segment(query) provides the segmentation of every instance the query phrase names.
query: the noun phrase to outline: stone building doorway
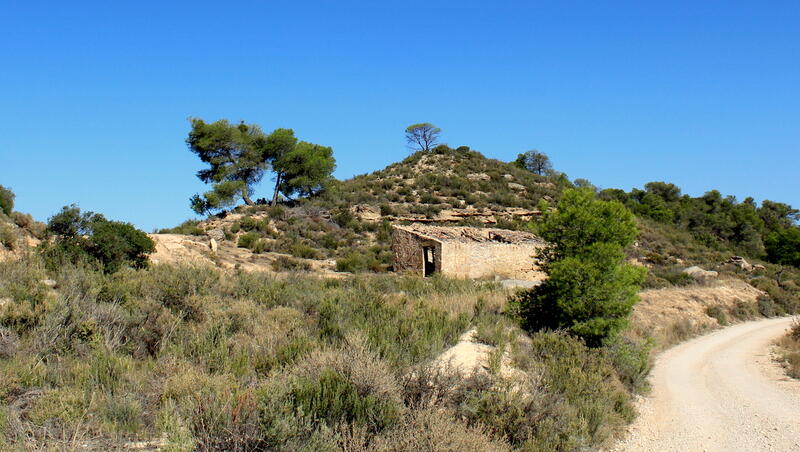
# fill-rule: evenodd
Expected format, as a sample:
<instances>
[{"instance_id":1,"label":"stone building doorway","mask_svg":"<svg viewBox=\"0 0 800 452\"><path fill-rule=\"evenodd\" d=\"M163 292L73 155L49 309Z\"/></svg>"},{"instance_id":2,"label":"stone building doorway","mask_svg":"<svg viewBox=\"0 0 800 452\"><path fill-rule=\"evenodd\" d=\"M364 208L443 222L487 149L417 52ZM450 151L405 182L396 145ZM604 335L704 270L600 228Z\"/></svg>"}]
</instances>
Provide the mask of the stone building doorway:
<instances>
[{"instance_id":1,"label":"stone building doorway","mask_svg":"<svg viewBox=\"0 0 800 452\"><path fill-rule=\"evenodd\" d=\"M424 276L427 277L431 275L436 272L435 255L435 247L431 246L427 246L422 248L423 252L424 272Z\"/></svg>"}]
</instances>

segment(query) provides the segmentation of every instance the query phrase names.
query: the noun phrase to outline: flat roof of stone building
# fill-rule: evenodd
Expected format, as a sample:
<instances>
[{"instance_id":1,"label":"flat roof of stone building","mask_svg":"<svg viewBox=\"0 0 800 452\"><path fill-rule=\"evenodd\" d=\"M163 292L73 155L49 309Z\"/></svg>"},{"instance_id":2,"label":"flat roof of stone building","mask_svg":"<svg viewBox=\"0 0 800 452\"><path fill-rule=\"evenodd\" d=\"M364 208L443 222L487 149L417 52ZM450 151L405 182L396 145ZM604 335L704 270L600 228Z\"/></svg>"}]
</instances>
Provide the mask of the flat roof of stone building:
<instances>
[{"instance_id":1,"label":"flat roof of stone building","mask_svg":"<svg viewBox=\"0 0 800 452\"><path fill-rule=\"evenodd\" d=\"M458 227L436 226L415 224L413 225L394 225L393 227L416 235L422 238L443 242L482 243L536 244L545 244L544 240L533 234L527 232L493 228L465 227Z\"/></svg>"}]
</instances>

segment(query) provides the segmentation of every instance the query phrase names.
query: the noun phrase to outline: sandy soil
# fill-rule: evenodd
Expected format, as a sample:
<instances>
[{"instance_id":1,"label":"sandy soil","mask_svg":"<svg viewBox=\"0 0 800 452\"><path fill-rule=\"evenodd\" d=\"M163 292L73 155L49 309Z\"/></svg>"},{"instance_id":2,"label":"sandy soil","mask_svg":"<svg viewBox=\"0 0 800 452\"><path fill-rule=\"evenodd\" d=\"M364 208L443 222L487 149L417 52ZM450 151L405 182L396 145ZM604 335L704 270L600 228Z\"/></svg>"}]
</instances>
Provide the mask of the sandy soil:
<instances>
[{"instance_id":1,"label":"sandy soil","mask_svg":"<svg viewBox=\"0 0 800 452\"><path fill-rule=\"evenodd\" d=\"M619 452L638 451L800 451L800 382L788 378L770 356L771 344L775 339L785 333L792 322L792 318L777 318L744 323L694 339L666 351L657 360L651 376L652 393L640 403L640 413L627 438L614 449Z\"/></svg>"}]
</instances>

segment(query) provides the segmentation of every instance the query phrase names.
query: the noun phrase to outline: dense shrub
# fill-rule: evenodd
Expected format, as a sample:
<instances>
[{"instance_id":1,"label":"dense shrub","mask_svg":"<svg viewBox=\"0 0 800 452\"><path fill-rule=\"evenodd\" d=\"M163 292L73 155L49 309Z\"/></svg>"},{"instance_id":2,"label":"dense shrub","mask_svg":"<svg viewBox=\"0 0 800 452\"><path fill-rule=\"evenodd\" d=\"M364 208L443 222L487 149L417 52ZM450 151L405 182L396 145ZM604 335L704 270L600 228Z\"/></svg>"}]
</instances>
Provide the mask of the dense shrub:
<instances>
[{"instance_id":1,"label":"dense shrub","mask_svg":"<svg viewBox=\"0 0 800 452\"><path fill-rule=\"evenodd\" d=\"M252 248L253 246L261 237L258 233L254 232L249 232L239 236L237 244L238 247L247 248Z\"/></svg>"},{"instance_id":2,"label":"dense shrub","mask_svg":"<svg viewBox=\"0 0 800 452\"><path fill-rule=\"evenodd\" d=\"M10 189L0 185L0 213L10 216L13 211L15 195Z\"/></svg>"},{"instance_id":3,"label":"dense shrub","mask_svg":"<svg viewBox=\"0 0 800 452\"><path fill-rule=\"evenodd\" d=\"M130 265L136 268L141 268L147 265L147 255L155 250L154 242L143 232L137 229L130 224L112 221L94 223L92 230L91 244L88 250L89 254L101 262L105 271L111 273L118 270L124 265Z\"/></svg>"},{"instance_id":4,"label":"dense shrub","mask_svg":"<svg viewBox=\"0 0 800 452\"><path fill-rule=\"evenodd\" d=\"M719 325L724 326L728 324L727 316L723 308L719 306L709 306L706 310L706 314L710 317L716 319Z\"/></svg>"},{"instance_id":5,"label":"dense shrub","mask_svg":"<svg viewBox=\"0 0 800 452\"><path fill-rule=\"evenodd\" d=\"M163 234L172 234L195 235L204 235L205 231L199 226L200 221L196 220L187 220L177 226L170 228L159 229L156 233Z\"/></svg>"},{"instance_id":6,"label":"dense shrub","mask_svg":"<svg viewBox=\"0 0 800 452\"><path fill-rule=\"evenodd\" d=\"M789 376L796 379L800 379L800 322L795 321L787 335L782 338L778 341L778 351L779 358L783 363Z\"/></svg>"},{"instance_id":7,"label":"dense shrub","mask_svg":"<svg viewBox=\"0 0 800 452\"><path fill-rule=\"evenodd\" d=\"M800 228L796 227L787 227L773 232L766 237L765 243L768 260L775 263L800 267Z\"/></svg>"},{"instance_id":8,"label":"dense shrub","mask_svg":"<svg viewBox=\"0 0 800 452\"><path fill-rule=\"evenodd\" d=\"M306 262L284 256L280 256L270 264L275 271L307 271L311 269L311 265Z\"/></svg>"},{"instance_id":9,"label":"dense shrub","mask_svg":"<svg viewBox=\"0 0 800 452\"><path fill-rule=\"evenodd\" d=\"M130 224L107 220L101 215L90 212L82 213L76 205L66 206L58 213L49 219L46 231L55 238L51 241L44 241L41 246L41 251L49 268L54 269L66 263L86 263L97 265L108 273L113 273L126 265L141 269L147 265L147 256L155 250L155 244L147 235Z\"/></svg>"},{"instance_id":10,"label":"dense shrub","mask_svg":"<svg viewBox=\"0 0 800 452\"><path fill-rule=\"evenodd\" d=\"M16 250L19 238L13 227L9 225L4 223L0 223L0 245L10 250Z\"/></svg>"}]
</instances>

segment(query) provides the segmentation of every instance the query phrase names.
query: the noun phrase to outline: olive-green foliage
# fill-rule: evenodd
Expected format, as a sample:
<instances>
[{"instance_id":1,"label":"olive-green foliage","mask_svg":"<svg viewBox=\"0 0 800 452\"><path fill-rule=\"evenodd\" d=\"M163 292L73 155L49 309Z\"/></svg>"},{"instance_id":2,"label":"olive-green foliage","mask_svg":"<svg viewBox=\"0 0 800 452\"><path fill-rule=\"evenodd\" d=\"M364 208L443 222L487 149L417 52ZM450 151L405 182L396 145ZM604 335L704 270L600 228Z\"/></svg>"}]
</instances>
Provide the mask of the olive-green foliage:
<instances>
[{"instance_id":1,"label":"olive-green foliage","mask_svg":"<svg viewBox=\"0 0 800 452\"><path fill-rule=\"evenodd\" d=\"M559 184L556 176L540 176L509 163L487 158L481 154L464 146L454 149L443 144L424 152L417 152L402 161L370 174L360 175L348 180L335 182L320 196L311 198L310 202L320 206L346 208L356 204L367 204L377 207L383 206L383 215L395 216L417 214L432 218L443 209L454 207L468 207L502 209L510 207L536 208L539 200L546 196L557 198ZM509 187L509 181L525 186L525 191L518 191ZM418 167L423 164L433 166L439 170L432 171ZM474 175L487 174L490 180L475 179Z\"/></svg>"},{"instance_id":2,"label":"olive-green foliage","mask_svg":"<svg viewBox=\"0 0 800 452\"><path fill-rule=\"evenodd\" d=\"M331 369L323 369L318 377L314 379L301 379L295 382L291 390L292 403L296 406L299 411L315 420L327 422L330 426L340 422L345 422L358 425L367 425L371 430L379 431L395 421L399 407L387 401L383 401L371 394L360 394L355 384Z\"/></svg>"},{"instance_id":3,"label":"olive-green foliage","mask_svg":"<svg viewBox=\"0 0 800 452\"><path fill-rule=\"evenodd\" d=\"M533 172L535 174L542 176L546 175L553 171L552 164L549 158L546 154L536 150L530 150L523 153L519 154L513 164L520 168Z\"/></svg>"},{"instance_id":4,"label":"olive-green foliage","mask_svg":"<svg viewBox=\"0 0 800 452\"><path fill-rule=\"evenodd\" d=\"M187 220L179 225L172 228L167 228L159 229L156 233L163 234L173 234L196 235L204 235L205 231L199 227L199 220Z\"/></svg>"},{"instance_id":5,"label":"olive-green foliage","mask_svg":"<svg viewBox=\"0 0 800 452\"><path fill-rule=\"evenodd\" d=\"M132 224L113 221L105 221L93 225L89 254L102 263L103 267L106 272L112 273L118 270L124 265L130 265L136 268L141 268L147 265L147 255L155 250L155 244L144 232L137 229Z\"/></svg>"},{"instance_id":6,"label":"olive-green foliage","mask_svg":"<svg viewBox=\"0 0 800 452\"><path fill-rule=\"evenodd\" d=\"M650 388L647 379L652 366L652 359L651 352L655 346L655 341L649 340L640 342L627 338L618 336L607 342L605 347L605 351L620 380L631 393L641 393L646 391Z\"/></svg>"},{"instance_id":7,"label":"olive-green foliage","mask_svg":"<svg viewBox=\"0 0 800 452\"><path fill-rule=\"evenodd\" d=\"M14 204L15 194L8 188L0 185L0 212L8 216L12 215Z\"/></svg>"},{"instance_id":8,"label":"olive-green foliage","mask_svg":"<svg viewBox=\"0 0 800 452\"><path fill-rule=\"evenodd\" d=\"M155 244L146 234L128 223L106 220L102 215L91 212L82 213L76 205L62 207L61 211L49 219L46 232L54 237L53 241L42 242L41 251L51 269L67 263L85 262L99 265L105 272L112 273L125 266L140 268L147 266L147 255L155 251Z\"/></svg>"},{"instance_id":9,"label":"olive-green foliage","mask_svg":"<svg viewBox=\"0 0 800 452\"><path fill-rule=\"evenodd\" d=\"M278 191L288 198L297 195L304 196L309 196L317 193L324 189L331 180L333 171L335 167L335 161L332 148L301 141L296 144L292 150L283 155L273 163L273 168L278 172L279 178Z\"/></svg>"},{"instance_id":10,"label":"olive-green foliage","mask_svg":"<svg viewBox=\"0 0 800 452\"><path fill-rule=\"evenodd\" d=\"M709 306L706 310L706 314L710 317L715 318L719 324L719 325L724 326L728 324L727 316L724 309L719 306Z\"/></svg>"},{"instance_id":11,"label":"olive-green foliage","mask_svg":"<svg viewBox=\"0 0 800 452\"><path fill-rule=\"evenodd\" d=\"M615 201L605 201L597 199L593 191L586 189L571 189L564 192L556 210L547 213L537 229L538 234L553 245L554 258L577 256L595 243L608 243L623 248L631 244L637 234L635 218L625 206Z\"/></svg>"},{"instance_id":12,"label":"olive-green foliage","mask_svg":"<svg viewBox=\"0 0 800 452\"><path fill-rule=\"evenodd\" d=\"M636 360L625 353L590 349L563 335L540 333L529 345L505 333L513 325L499 313L502 294L495 293L492 284L436 278L361 276L332 281L298 275L288 279L248 273L222 273L214 268L156 265L140 270L126 269L110 274L69 264L50 274L35 260L0 263L0 298L11 298L0 313L0 397L7 401L5 414L22 429L4 430L6 441L19 447L62 446L65 432L92 431L83 443L109 449L136 438L165 438L167 450L285 450L407 450L426 438L439 442L429 450L570 450L600 448L629 418L629 398L617 378L636 379ZM503 325L484 336L511 350L528 383L512 384L499 374L469 377L432 373L427 363L458 339L474 322ZM56 280L56 293L40 283L47 276Z\"/></svg>"},{"instance_id":13,"label":"olive-green foliage","mask_svg":"<svg viewBox=\"0 0 800 452\"><path fill-rule=\"evenodd\" d=\"M212 190L202 195L194 195L191 200L192 209L200 214L216 209L220 209L233 205L240 195L247 204L253 204L249 197L254 185L260 181L267 166L264 157L267 147L267 137L258 125L241 123L234 125L223 119L209 124L198 118L191 118L192 129L187 137L186 142L191 152L195 153L209 167L198 172L197 175L203 182L212 184Z\"/></svg>"},{"instance_id":14,"label":"olive-green foliage","mask_svg":"<svg viewBox=\"0 0 800 452\"><path fill-rule=\"evenodd\" d=\"M591 346L598 346L607 338L612 337L624 328L633 306L638 300L637 292L644 281L646 269L625 264L623 248L632 242L637 232L633 215L618 202L597 200L592 191L585 189L565 190L556 211L549 213L537 229L542 236L554 245L549 251L546 266L549 276L543 284L516 296L514 303L525 328L531 331L546 329L564 329L582 338Z\"/></svg>"},{"instance_id":15,"label":"olive-green foliage","mask_svg":"<svg viewBox=\"0 0 800 452\"><path fill-rule=\"evenodd\" d=\"M379 272L386 271L386 264L391 259L391 255L388 249L380 247L374 247L364 250L353 250L336 260L336 270L342 272L357 273L367 271Z\"/></svg>"},{"instance_id":16,"label":"olive-green foliage","mask_svg":"<svg viewBox=\"0 0 800 452\"><path fill-rule=\"evenodd\" d=\"M260 235L255 232L249 232L239 236L237 244L238 247L247 248L252 248L256 242L260 240Z\"/></svg>"},{"instance_id":17,"label":"olive-green foliage","mask_svg":"<svg viewBox=\"0 0 800 452\"><path fill-rule=\"evenodd\" d=\"M276 260L272 262L271 267L276 271L307 271L311 269L311 265L309 263L296 259L284 256L279 256Z\"/></svg>"},{"instance_id":18,"label":"olive-green foliage","mask_svg":"<svg viewBox=\"0 0 800 452\"><path fill-rule=\"evenodd\" d=\"M800 379L800 322L795 321L787 335L778 340L778 357L784 364L787 373L791 378Z\"/></svg>"},{"instance_id":19,"label":"olive-green foliage","mask_svg":"<svg viewBox=\"0 0 800 452\"><path fill-rule=\"evenodd\" d=\"M235 274L224 276L210 268L155 266L141 270L124 270L111 274L68 265L48 276L39 262L0 262L0 298L9 299L0 311L2 331L0 347L9 360L0 362L0 396L4 399L35 390L39 395L13 413L42 435L30 440L47 441L60 432L87 426L98 436L124 439L127 435L159 437L161 430L168 434L170 444L193 444L190 448L213 449L215 444L236 444L235 435L290 448L293 441L308 445L342 420L378 430L397 420L403 409L396 381L404 366L432 358L467 329L468 317L428 302L439 294L472 296L477 286L468 282L406 278L377 278L330 281L301 277L287 281L256 274ZM319 350L365 350L344 360L341 355L302 364ZM41 281L49 276L57 280L57 294L51 296ZM385 382L364 386L367 380L380 377ZM331 369L318 375L308 372L325 367ZM397 299L390 294L403 291L406 295ZM388 393L378 386L395 385ZM336 368L342 361L353 368ZM254 384L259 390L246 396Z\"/></svg>"},{"instance_id":20,"label":"olive-green foliage","mask_svg":"<svg viewBox=\"0 0 800 452\"><path fill-rule=\"evenodd\" d=\"M608 189L601 192L601 198L619 200L640 217L649 218L661 223L674 225L689 232L697 239L707 246L714 248L727 248L754 258L764 257L765 246L772 236L772 254L767 249L767 257L773 262L777 262L781 259L778 245L785 231L797 230L796 222L800 217L797 210L785 204L764 200L759 208L751 197L739 202L732 196L723 197L718 191L712 190L697 198L681 194L681 189L673 184L662 182L651 182L645 185L644 190L634 189L628 193L618 189Z\"/></svg>"},{"instance_id":21,"label":"olive-green foliage","mask_svg":"<svg viewBox=\"0 0 800 452\"><path fill-rule=\"evenodd\" d=\"M519 296L517 300L520 307L519 312L523 319L523 326L532 331L544 329L564 329L584 339L589 345L599 346L605 338L613 336L626 327L628 317L638 299L637 293L647 270L623 263L624 255L619 245L599 242L586 249L580 256L568 257L553 262L548 266L549 278L540 286Z\"/></svg>"},{"instance_id":22,"label":"olive-green foliage","mask_svg":"<svg viewBox=\"0 0 800 452\"><path fill-rule=\"evenodd\" d=\"M13 227L5 223L0 223L0 245L8 249L12 250L16 249L18 244L19 238L16 232Z\"/></svg>"},{"instance_id":23,"label":"olive-green foliage","mask_svg":"<svg viewBox=\"0 0 800 452\"><path fill-rule=\"evenodd\" d=\"M783 229L779 229L769 234L765 239L765 244L768 260L775 263L800 267L800 228L796 227L788 227Z\"/></svg>"},{"instance_id":24,"label":"olive-green foliage","mask_svg":"<svg viewBox=\"0 0 800 452\"><path fill-rule=\"evenodd\" d=\"M405 129L405 134L407 145L415 151L428 152L437 145L441 129L430 123L418 123L410 125Z\"/></svg>"}]
</instances>

